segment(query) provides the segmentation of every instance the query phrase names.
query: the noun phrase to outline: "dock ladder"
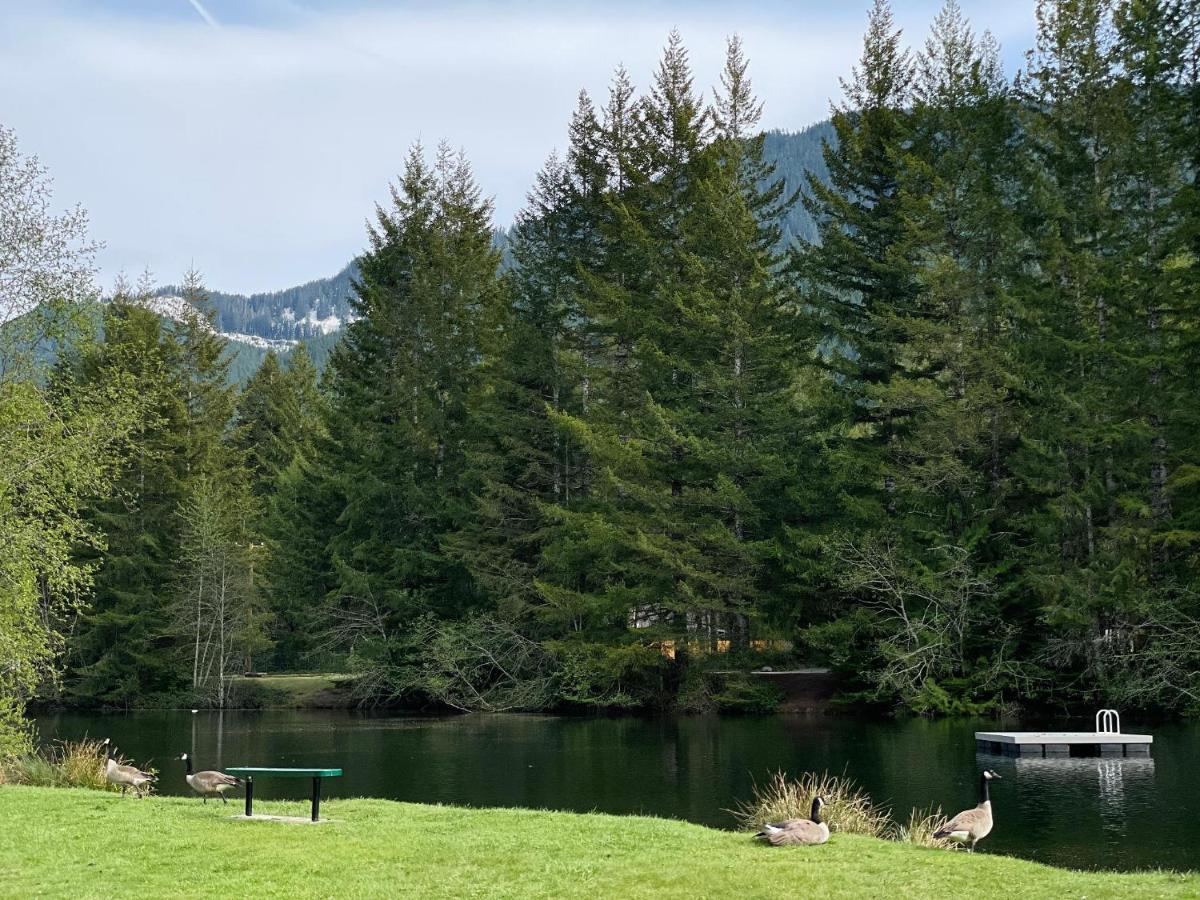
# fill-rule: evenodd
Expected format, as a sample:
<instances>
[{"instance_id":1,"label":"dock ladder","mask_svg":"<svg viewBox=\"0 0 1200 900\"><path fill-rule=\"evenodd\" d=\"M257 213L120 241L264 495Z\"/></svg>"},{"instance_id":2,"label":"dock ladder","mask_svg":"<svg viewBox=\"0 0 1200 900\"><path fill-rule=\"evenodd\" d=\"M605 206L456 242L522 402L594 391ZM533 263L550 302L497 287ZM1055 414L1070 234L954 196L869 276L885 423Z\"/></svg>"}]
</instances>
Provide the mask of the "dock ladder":
<instances>
[{"instance_id":1,"label":"dock ladder","mask_svg":"<svg viewBox=\"0 0 1200 900\"><path fill-rule=\"evenodd\" d=\"M1118 711L1111 709L1103 709L1096 712L1095 720L1095 730L1097 734L1121 734L1120 716Z\"/></svg>"}]
</instances>

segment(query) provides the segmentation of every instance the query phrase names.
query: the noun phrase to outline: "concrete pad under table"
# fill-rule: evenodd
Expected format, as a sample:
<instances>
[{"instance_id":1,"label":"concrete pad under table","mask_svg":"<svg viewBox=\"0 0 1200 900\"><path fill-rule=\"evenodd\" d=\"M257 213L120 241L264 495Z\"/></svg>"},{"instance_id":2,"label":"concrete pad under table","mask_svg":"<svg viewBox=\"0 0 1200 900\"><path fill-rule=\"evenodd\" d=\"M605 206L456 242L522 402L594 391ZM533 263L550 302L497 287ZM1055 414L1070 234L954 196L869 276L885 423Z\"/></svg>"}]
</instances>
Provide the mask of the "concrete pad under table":
<instances>
[{"instance_id":1,"label":"concrete pad under table","mask_svg":"<svg viewBox=\"0 0 1200 900\"><path fill-rule=\"evenodd\" d=\"M314 821L311 817L295 816L283 816L260 814L230 816L233 821L253 821L270 822L301 825L316 825L329 824L332 820L324 817Z\"/></svg>"}]
</instances>

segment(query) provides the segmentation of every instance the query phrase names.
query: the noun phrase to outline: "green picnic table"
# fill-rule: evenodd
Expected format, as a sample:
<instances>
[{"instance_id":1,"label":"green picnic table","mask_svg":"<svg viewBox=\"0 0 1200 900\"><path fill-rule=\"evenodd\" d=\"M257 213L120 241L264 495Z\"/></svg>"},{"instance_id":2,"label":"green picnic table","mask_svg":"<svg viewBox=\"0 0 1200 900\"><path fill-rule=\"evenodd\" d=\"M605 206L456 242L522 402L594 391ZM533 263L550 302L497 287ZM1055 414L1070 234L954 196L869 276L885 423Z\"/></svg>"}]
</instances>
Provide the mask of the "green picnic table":
<instances>
[{"instance_id":1,"label":"green picnic table","mask_svg":"<svg viewBox=\"0 0 1200 900\"><path fill-rule=\"evenodd\" d=\"M255 777L312 778L312 795L311 818L313 822L318 822L321 793L321 778L342 776L343 772L341 768L278 768L256 767L233 767L225 770L229 773L245 779L245 816L251 818L253 807L253 789Z\"/></svg>"}]
</instances>

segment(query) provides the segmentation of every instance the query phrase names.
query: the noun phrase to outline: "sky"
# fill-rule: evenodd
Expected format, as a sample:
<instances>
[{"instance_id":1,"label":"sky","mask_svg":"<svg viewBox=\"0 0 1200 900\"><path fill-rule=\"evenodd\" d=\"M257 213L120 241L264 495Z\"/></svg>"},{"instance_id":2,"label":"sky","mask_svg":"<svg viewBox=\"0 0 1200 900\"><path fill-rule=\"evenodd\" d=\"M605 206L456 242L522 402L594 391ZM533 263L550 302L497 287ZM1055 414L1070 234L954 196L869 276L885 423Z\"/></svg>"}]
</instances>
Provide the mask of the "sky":
<instances>
[{"instance_id":1,"label":"sky","mask_svg":"<svg viewBox=\"0 0 1200 900\"><path fill-rule=\"evenodd\" d=\"M501 225L511 223L545 157L565 144L566 124L581 87L603 100L613 68L623 63L639 86L648 83L670 28L678 26L690 51L698 88L715 85L729 34L741 35L767 128L797 130L823 118L859 53L869 0L566 2L407 2L306 0L0 0L0 123L15 130L23 153L37 155L53 178L56 205L82 204L90 214L92 236L105 244L98 258L100 284L148 269L159 283L173 283L193 264L212 288L245 293L281 289L335 273L365 247L365 224L416 139L431 149L442 139L465 151ZM1001 42L1007 69L1015 71L1033 36L1033 0L959 0L978 32L988 28ZM910 44L922 42L941 0L892 0L895 17Z\"/></svg>"}]
</instances>

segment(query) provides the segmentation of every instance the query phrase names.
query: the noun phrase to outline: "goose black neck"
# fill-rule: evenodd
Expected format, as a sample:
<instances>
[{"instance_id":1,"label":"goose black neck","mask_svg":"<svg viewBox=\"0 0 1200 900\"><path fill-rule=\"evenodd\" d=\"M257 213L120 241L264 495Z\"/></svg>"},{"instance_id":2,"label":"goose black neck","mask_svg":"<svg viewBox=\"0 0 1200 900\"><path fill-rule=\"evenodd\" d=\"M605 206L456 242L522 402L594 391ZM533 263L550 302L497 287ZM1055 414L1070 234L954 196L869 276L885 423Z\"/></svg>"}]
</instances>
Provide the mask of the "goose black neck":
<instances>
[{"instance_id":1,"label":"goose black neck","mask_svg":"<svg viewBox=\"0 0 1200 900\"><path fill-rule=\"evenodd\" d=\"M185 759L186 767L186 772L189 776L193 774L193 762L190 755Z\"/></svg>"},{"instance_id":2,"label":"goose black neck","mask_svg":"<svg viewBox=\"0 0 1200 900\"><path fill-rule=\"evenodd\" d=\"M985 775L981 774L980 779L980 788L979 792L980 796L980 803L990 802L989 784L989 780Z\"/></svg>"},{"instance_id":3,"label":"goose black neck","mask_svg":"<svg viewBox=\"0 0 1200 900\"><path fill-rule=\"evenodd\" d=\"M816 824L821 824L820 809L821 804L818 801L814 800L811 809L811 813L810 820Z\"/></svg>"}]
</instances>

